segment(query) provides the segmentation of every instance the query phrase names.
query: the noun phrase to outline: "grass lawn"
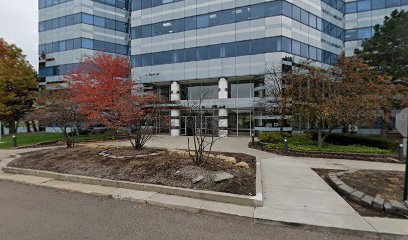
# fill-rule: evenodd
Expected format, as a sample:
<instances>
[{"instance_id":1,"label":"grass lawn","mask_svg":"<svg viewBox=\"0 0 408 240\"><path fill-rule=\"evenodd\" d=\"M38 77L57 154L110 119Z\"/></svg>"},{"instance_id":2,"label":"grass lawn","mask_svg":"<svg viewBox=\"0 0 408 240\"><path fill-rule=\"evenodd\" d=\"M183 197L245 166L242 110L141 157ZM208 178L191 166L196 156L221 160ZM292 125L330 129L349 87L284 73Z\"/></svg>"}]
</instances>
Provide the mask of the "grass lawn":
<instances>
[{"instance_id":1,"label":"grass lawn","mask_svg":"<svg viewBox=\"0 0 408 240\"><path fill-rule=\"evenodd\" d=\"M17 140L17 145L19 146L23 146L44 142L62 140L62 135L57 133L18 133L20 134L16 134ZM12 135L4 135L6 136L2 136L2 140L0 142L0 149L8 149L12 148Z\"/></svg>"},{"instance_id":2,"label":"grass lawn","mask_svg":"<svg viewBox=\"0 0 408 240\"><path fill-rule=\"evenodd\" d=\"M62 134L58 133L46 133L43 132L39 133L22 133L16 134L17 138L17 143L18 147L44 142L53 141L63 140ZM101 141L107 140L111 140L115 139L115 131L109 130L103 133L97 133L81 136L80 136L75 140L78 142ZM0 149L12 149L12 135L1 136L2 138L0 145Z\"/></svg>"},{"instance_id":3,"label":"grass lawn","mask_svg":"<svg viewBox=\"0 0 408 240\"><path fill-rule=\"evenodd\" d=\"M392 150L382 149L378 148L359 145L352 145L346 146L330 144L325 143L323 147L319 148L316 141L305 139L295 139L291 138L293 139L289 139L289 150L297 151L312 152L319 152L342 153L354 153L377 154L390 154L394 152ZM271 150L276 149L283 149L284 145L283 141L278 143L271 143L267 145L267 148Z\"/></svg>"}]
</instances>

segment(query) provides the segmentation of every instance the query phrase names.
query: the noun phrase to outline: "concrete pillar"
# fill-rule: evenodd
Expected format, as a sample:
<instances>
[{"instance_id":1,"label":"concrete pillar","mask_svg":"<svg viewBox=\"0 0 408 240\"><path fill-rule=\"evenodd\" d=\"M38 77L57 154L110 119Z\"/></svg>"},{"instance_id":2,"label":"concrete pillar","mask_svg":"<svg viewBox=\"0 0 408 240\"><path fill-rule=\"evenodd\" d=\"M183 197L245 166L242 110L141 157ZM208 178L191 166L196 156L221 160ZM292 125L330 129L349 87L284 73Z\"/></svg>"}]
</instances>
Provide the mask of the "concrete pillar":
<instances>
[{"instance_id":1,"label":"concrete pillar","mask_svg":"<svg viewBox=\"0 0 408 240\"><path fill-rule=\"evenodd\" d=\"M170 111L172 112L170 113L171 117L171 136L180 136L180 110L177 110L175 109ZM172 102L176 102L181 100L180 95L180 87L179 83L175 82L174 81L171 85L171 94L170 99Z\"/></svg>"},{"instance_id":2,"label":"concrete pillar","mask_svg":"<svg viewBox=\"0 0 408 240\"><path fill-rule=\"evenodd\" d=\"M218 125L219 137L220 137L224 138L228 136L228 110L224 107L219 106L218 114L219 120L219 127ZM221 99L228 99L228 83L227 79L223 78L221 78L218 83L219 87L218 98Z\"/></svg>"}]
</instances>

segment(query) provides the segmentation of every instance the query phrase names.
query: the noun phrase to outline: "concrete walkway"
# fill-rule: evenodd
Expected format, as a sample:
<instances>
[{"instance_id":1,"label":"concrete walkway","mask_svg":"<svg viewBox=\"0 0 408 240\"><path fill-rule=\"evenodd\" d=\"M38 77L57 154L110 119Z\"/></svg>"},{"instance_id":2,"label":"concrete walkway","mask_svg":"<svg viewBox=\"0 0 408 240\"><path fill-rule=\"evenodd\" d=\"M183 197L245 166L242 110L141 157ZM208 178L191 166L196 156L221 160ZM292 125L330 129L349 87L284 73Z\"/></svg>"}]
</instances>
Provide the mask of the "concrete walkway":
<instances>
[{"instance_id":1,"label":"concrete walkway","mask_svg":"<svg viewBox=\"0 0 408 240\"><path fill-rule=\"evenodd\" d=\"M318 168L351 170L362 169L376 169L400 171L404 171L404 166L400 164L368 162L364 161L286 157L248 148L249 138L237 137L232 137L218 141L214 147L214 151L235 152L246 153L256 156L261 165L264 206L260 208L252 209L222 204L206 204L185 198L164 196L161 203L168 201L171 207L183 206L183 201L192 208L212 207L212 212L221 212L251 217L261 221L268 220L282 222L343 229L382 233L401 234L408 235L408 220L373 218L362 217L339 195L329 186L311 169ZM187 137L154 136L152 140L148 142L148 146L183 149L187 149ZM0 151L1 167L11 159L6 156L28 150L20 150L16 151ZM127 141L99 143L103 145L130 146ZM89 186L82 186L74 185L66 188L80 189L93 189ZM39 179L46 185L54 184L47 179ZM138 196L141 192L125 192L124 196L131 194ZM35 181L35 179L28 179L20 176L23 181ZM64 183L55 182L56 186ZM114 191L124 191L120 189Z\"/></svg>"},{"instance_id":2,"label":"concrete walkway","mask_svg":"<svg viewBox=\"0 0 408 240\"><path fill-rule=\"evenodd\" d=\"M369 169L378 170L404 171L404 165L400 164L334 159L309 158L287 157L252 149L247 147L251 138L239 137L232 137L218 141L214 147L214 151L235 152L246 153L256 156L261 163L264 206L255 210L254 219L304 224L318 226L374 232L380 231L390 233L408 234L408 220L401 220L374 218L363 218L312 169L317 168L347 170ZM155 136L147 145L157 147L187 149L187 137ZM128 142L117 142L113 145L128 145Z\"/></svg>"}]
</instances>

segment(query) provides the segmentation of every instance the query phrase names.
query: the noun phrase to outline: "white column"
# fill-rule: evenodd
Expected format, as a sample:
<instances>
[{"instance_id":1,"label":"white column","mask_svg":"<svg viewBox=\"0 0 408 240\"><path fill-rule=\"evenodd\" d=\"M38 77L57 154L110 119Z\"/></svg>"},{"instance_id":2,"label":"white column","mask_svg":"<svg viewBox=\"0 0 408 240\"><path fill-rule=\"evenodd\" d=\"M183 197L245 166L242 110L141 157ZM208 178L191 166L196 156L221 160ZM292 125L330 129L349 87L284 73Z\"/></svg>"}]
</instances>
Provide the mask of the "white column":
<instances>
[{"instance_id":1,"label":"white column","mask_svg":"<svg viewBox=\"0 0 408 240\"><path fill-rule=\"evenodd\" d=\"M180 110L171 110L171 136L180 136ZM171 85L171 94L170 99L172 102L176 102L181 100L180 95L180 87L179 83L175 82L174 81Z\"/></svg>"},{"instance_id":2,"label":"white column","mask_svg":"<svg viewBox=\"0 0 408 240\"><path fill-rule=\"evenodd\" d=\"M219 121L219 125L218 129L219 133L219 137L227 138L228 134L228 110L225 108L219 108L218 113ZM218 98L221 99L228 99L228 83L227 79L223 78L222 77L219 81L219 89Z\"/></svg>"}]
</instances>

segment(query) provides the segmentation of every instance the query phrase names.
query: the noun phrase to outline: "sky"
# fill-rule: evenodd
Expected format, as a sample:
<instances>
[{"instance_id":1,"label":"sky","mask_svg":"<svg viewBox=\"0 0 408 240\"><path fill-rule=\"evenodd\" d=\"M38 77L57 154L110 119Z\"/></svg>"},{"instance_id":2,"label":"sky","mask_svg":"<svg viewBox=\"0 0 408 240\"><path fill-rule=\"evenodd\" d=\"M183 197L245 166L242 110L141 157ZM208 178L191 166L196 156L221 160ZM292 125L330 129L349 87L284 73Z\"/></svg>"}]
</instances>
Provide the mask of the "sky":
<instances>
[{"instance_id":1,"label":"sky","mask_svg":"<svg viewBox=\"0 0 408 240\"><path fill-rule=\"evenodd\" d=\"M0 38L4 38L9 43L14 43L20 48L22 48L25 55L35 69L37 69L38 63L38 0L0 0Z\"/></svg>"}]
</instances>

